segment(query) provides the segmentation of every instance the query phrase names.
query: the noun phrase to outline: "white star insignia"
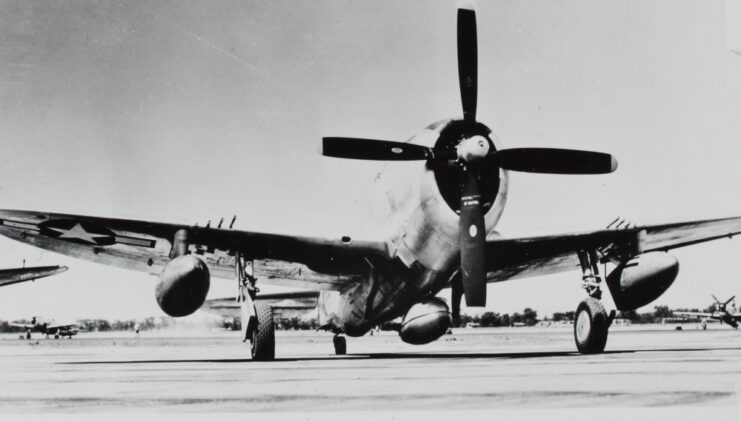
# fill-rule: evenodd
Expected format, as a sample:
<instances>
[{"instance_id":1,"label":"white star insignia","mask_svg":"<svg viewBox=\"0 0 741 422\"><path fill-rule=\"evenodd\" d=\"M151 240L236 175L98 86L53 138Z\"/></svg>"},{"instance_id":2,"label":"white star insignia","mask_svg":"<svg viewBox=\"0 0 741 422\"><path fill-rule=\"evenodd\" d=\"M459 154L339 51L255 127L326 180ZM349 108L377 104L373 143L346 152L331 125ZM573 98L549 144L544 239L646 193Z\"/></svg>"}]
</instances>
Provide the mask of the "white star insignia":
<instances>
[{"instance_id":1,"label":"white star insignia","mask_svg":"<svg viewBox=\"0 0 741 422\"><path fill-rule=\"evenodd\" d=\"M51 230L61 233L57 238L73 239L77 239L93 244L97 244L96 238L108 237L110 235L104 234L89 233L82 227L80 223L78 223L70 229L64 229L51 227L47 227Z\"/></svg>"}]
</instances>

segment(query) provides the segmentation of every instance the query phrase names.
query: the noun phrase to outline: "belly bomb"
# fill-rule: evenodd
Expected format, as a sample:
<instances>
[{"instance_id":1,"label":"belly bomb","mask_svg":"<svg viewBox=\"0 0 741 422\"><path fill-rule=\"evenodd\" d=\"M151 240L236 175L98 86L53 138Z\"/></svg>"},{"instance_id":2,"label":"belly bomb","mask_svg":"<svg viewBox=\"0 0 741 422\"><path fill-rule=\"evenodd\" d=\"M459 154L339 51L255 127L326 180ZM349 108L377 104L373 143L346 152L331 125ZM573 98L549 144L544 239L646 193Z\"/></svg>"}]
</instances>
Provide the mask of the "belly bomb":
<instances>
[{"instance_id":1,"label":"belly bomb","mask_svg":"<svg viewBox=\"0 0 741 422\"><path fill-rule=\"evenodd\" d=\"M412 306L403 318L399 332L402 340L407 343L420 345L431 342L437 339L447 332L451 325L452 321L448 306L444 301L438 298L431 298Z\"/></svg>"}]
</instances>

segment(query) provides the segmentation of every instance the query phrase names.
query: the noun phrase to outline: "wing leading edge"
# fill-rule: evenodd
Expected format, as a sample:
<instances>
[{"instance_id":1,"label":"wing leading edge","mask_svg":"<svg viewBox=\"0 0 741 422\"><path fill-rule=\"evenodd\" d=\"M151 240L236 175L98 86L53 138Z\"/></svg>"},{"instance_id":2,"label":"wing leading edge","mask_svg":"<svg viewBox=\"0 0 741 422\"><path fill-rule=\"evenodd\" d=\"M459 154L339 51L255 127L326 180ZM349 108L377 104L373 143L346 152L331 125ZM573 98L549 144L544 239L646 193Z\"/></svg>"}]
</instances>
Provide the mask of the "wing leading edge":
<instances>
[{"instance_id":1,"label":"wing leading edge","mask_svg":"<svg viewBox=\"0 0 741 422\"><path fill-rule=\"evenodd\" d=\"M490 283L513 279L544 275L580 269L577 253L582 250L596 250L603 260L618 261L627 256L633 256L638 253L669 250L724 238L729 238L741 233L741 217L693 221L656 225L637 226L623 229L612 229L534 237L509 238L501 237L487 240L487 278Z\"/></svg>"}]
</instances>

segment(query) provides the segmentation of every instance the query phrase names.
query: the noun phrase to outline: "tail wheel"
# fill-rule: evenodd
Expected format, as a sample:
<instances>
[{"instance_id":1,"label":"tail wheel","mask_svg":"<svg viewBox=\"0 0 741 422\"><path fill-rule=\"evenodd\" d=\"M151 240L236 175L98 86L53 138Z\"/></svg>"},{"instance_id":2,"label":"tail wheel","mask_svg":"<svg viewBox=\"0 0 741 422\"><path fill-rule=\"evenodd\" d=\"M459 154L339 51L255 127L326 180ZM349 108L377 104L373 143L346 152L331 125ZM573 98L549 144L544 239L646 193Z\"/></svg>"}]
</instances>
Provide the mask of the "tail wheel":
<instances>
[{"instance_id":1,"label":"tail wheel","mask_svg":"<svg viewBox=\"0 0 741 422\"><path fill-rule=\"evenodd\" d=\"M251 334L251 349L252 359L258 361L270 361L274 359L275 355L275 335L272 306L259 302L255 302L256 325Z\"/></svg>"},{"instance_id":2,"label":"tail wheel","mask_svg":"<svg viewBox=\"0 0 741 422\"><path fill-rule=\"evenodd\" d=\"M574 336L577 348L580 353L587 354L603 353L607 339L609 325L609 318L601 302L589 296L578 305L576 312L574 326Z\"/></svg>"},{"instance_id":3,"label":"tail wheel","mask_svg":"<svg viewBox=\"0 0 741 422\"><path fill-rule=\"evenodd\" d=\"M333 342L336 356L337 355L345 355L347 350L346 342L346 338L345 337L340 335L336 335L333 339Z\"/></svg>"}]
</instances>

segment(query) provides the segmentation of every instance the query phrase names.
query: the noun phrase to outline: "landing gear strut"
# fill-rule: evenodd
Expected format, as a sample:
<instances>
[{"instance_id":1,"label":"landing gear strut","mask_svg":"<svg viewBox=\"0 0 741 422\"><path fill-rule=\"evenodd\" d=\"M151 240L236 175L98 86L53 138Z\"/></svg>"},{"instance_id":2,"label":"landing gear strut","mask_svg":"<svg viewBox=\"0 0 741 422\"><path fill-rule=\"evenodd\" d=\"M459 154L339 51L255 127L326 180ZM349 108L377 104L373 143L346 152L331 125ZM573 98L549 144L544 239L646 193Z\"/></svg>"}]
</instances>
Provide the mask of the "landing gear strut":
<instances>
[{"instance_id":1,"label":"landing gear strut","mask_svg":"<svg viewBox=\"0 0 741 422\"><path fill-rule=\"evenodd\" d=\"M259 290L256 286L256 279L253 274L252 263L245 260L238 252L235 257L235 270L239 286L237 301L241 303L241 311L244 334L243 341L250 340L251 346L251 355L253 360L262 361L272 361L275 356L275 331L272 307L267 304L256 301L256 295Z\"/></svg>"},{"instance_id":2,"label":"landing gear strut","mask_svg":"<svg viewBox=\"0 0 741 422\"><path fill-rule=\"evenodd\" d=\"M582 272L583 287L589 296L579 304L575 313L574 330L574 339L579 352L585 354L603 353L607 340L608 330L614 316L614 311L609 317L600 301L602 294L600 287L601 279L599 275L598 260L595 251L580 251L578 254Z\"/></svg>"},{"instance_id":3,"label":"landing gear strut","mask_svg":"<svg viewBox=\"0 0 741 422\"><path fill-rule=\"evenodd\" d=\"M595 251L579 251L578 255L583 274L582 277L582 287L590 297L600 300L602 295L602 292L600 287L601 279L599 274L598 259Z\"/></svg>"}]
</instances>

